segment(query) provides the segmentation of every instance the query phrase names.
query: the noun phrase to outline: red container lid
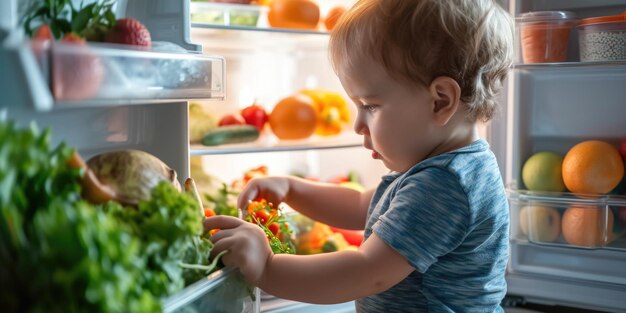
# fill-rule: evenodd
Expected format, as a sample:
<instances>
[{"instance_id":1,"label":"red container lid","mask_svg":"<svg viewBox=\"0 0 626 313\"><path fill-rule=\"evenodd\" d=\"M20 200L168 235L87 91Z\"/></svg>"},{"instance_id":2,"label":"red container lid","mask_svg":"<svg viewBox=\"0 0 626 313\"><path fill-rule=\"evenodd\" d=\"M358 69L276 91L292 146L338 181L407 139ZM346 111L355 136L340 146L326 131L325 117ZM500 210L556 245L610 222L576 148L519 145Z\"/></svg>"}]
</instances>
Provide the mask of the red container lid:
<instances>
[{"instance_id":1,"label":"red container lid","mask_svg":"<svg viewBox=\"0 0 626 313\"><path fill-rule=\"evenodd\" d=\"M594 24L605 23L626 22L626 12L617 15L605 16L589 18L582 19L579 25L585 25Z\"/></svg>"}]
</instances>

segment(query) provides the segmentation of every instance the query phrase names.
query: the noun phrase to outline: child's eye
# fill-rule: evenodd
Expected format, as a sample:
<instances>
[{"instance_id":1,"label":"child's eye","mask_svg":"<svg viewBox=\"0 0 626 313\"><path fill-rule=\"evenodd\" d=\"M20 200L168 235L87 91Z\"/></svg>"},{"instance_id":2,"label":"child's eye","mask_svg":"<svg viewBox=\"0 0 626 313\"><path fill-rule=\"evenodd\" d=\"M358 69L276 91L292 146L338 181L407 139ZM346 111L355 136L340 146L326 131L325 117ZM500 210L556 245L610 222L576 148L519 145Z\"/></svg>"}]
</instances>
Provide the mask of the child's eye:
<instances>
[{"instance_id":1,"label":"child's eye","mask_svg":"<svg viewBox=\"0 0 626 313\"><path fill-rule=\"evenodd\" d=\"M366 111L370 112L374 112L377 108L379 106L375 105L369 104L363 104L361 108Z\"/></svg>"}]
</instances>

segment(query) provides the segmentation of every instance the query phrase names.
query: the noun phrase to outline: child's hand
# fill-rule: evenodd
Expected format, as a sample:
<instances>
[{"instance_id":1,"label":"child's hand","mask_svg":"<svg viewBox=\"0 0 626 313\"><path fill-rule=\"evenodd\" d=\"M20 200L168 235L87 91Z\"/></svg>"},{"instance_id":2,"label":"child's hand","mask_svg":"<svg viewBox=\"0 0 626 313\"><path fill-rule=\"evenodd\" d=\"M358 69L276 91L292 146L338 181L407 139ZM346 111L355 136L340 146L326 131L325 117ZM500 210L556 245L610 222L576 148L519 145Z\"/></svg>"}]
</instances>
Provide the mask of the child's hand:
<instances>
[{"instance_id":1,"label":"child's hand","mask_svg":"<svg viewBox=\"0 0 626 313\"><path fill-rule=\"evenodd\" d=\"M206 231L216 229L220 229L209 238L215 244L211 252L211 258L213 258L222 251L229 250L222 258L224 265L238 268L248 282L257 285L262 277L266 264L272 254L269 246L267 242L266 234L257 225L229 216L219 215L205 219L203 223Z\"/></svg>"},{"instance_id":2,"label":"child's hand","mask_svg":"<svg viewBox=\"0 0 626 313\"><path fill-rule=\"evenodd\" d=\"M248 206L248 202L259 198L266 199L267 201L272 203L277 207L280 203L285 201L288 194L290 185L288 177L274 176L266 177L255 178L249 181L238 197L238 207L245 210Z\"/></svg>"}]
</instances>

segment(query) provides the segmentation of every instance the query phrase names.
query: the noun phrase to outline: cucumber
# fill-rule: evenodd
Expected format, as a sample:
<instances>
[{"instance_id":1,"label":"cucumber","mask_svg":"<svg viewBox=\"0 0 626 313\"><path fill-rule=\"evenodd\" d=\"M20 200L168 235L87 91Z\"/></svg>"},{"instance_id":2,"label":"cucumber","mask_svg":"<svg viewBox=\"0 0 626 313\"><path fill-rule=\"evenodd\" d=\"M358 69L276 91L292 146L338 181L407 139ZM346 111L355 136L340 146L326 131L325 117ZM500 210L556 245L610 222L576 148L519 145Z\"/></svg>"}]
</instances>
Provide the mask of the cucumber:
<instances>
[{"instance_id":1,"label":"cucumber","mask_svg":"<svg viewBox=\"0 0 626 313\"><path fill-rule=\"evenodd\" d=\"M203 137L201 143L206 146L213 146L225 144L240 143L253 141L260 137L260 131L255 127L251 125L225 125L227 126L222 126L209 130Z\"/></svg>"}]
</instances>

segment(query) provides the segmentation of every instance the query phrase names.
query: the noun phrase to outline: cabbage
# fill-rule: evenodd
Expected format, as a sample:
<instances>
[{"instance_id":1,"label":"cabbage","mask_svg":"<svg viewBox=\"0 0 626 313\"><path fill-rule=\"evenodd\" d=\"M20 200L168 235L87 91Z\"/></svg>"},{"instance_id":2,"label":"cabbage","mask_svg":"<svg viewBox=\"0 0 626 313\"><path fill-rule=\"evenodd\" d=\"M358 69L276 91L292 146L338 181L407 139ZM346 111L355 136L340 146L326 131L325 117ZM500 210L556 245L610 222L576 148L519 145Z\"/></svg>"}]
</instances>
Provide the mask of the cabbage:
<instances>
[{"instance_id":1,"label":"cabbage","mask_svg":"<svg viewBox=\"0 0 626 313\"><path fill-rule=\"evenodd\" d=\"M120 150L96 155L87 161L87 166L95 175L101 184L106 186L113 190L115 196L115 200L123 204L135 206L142 200L148 200L152 189L162 181L170 182L179 192L181 189L177 176L176 171L169 167L159 159L152 155L146 152L138 150Z\"/></svg>"}]
</instances>

